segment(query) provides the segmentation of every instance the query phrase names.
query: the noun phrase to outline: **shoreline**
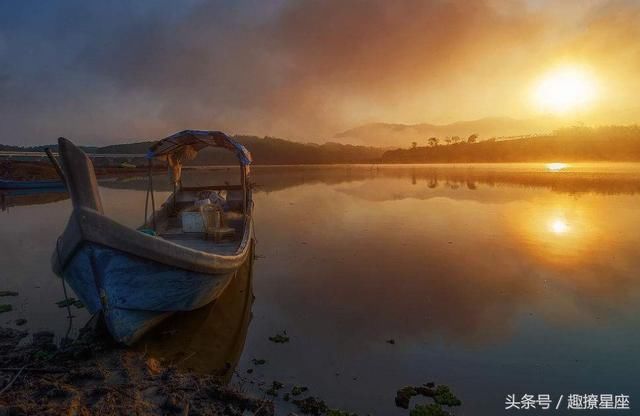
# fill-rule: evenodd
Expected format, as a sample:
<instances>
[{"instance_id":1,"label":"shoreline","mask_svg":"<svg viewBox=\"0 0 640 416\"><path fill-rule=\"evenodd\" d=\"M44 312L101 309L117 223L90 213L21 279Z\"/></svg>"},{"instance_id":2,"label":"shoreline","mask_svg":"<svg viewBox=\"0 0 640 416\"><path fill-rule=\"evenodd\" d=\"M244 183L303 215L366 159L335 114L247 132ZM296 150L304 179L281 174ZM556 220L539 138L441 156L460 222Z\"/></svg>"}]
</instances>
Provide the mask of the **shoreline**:
<instances>
[{"instance_id":1,"label":"shoreline","mask_svg":"<svg viewBox=\"0 0 640 416\"><path fill-rule=\"evenodd\" d=\"M273 401L253 397L225 384L219 377L178 369L172 365L166 365L142 352L115 344L98 329L83 329L77 340L62 339L60 347L53 343L54 334L46 331L33 333L31 343L24 342L29 335L27 331L4 327L0 327L0 414L15 415L42 414L74 414L78 415L95 414L179 415L196 414L217 414L240 415L247 411L259 416L270 416L275 413Z\"/></svg>"}]
</instances>

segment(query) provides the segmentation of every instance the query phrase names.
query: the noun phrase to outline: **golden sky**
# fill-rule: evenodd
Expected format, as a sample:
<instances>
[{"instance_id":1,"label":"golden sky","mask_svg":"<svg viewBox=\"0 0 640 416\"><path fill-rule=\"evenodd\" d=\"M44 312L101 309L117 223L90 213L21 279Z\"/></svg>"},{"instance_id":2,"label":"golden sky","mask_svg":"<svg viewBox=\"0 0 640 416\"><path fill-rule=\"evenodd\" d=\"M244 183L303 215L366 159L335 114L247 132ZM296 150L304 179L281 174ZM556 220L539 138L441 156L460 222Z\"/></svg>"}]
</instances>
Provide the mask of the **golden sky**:
<instances>
[{"instance_id":1,"label":"golden sky","mask_svg":"<svg viewBox=\"0 0 640 416\"><path fill-rule=\"evenodd\" d=\"M45 3L30 0L0 7L0 143L46 143L63 134L85 143L100 144L161 137L185 128L219 129L234 133L272 135L304 141L326 141L336 133L369 122L416 123L443 123L497 116L530 119L554 113L569 122L581 121L588 124L633 123L640 113L640 2L600 0L485 0L401 0L246 1L240 2L191 0L178 6L168 1L94 3L69 1ZM546 80L552 91L565 84L566 78L547 79L563 71L576 72L589 81L589 103L558 111L536 99L536 91Z\"/></svg>"}]
</instances>

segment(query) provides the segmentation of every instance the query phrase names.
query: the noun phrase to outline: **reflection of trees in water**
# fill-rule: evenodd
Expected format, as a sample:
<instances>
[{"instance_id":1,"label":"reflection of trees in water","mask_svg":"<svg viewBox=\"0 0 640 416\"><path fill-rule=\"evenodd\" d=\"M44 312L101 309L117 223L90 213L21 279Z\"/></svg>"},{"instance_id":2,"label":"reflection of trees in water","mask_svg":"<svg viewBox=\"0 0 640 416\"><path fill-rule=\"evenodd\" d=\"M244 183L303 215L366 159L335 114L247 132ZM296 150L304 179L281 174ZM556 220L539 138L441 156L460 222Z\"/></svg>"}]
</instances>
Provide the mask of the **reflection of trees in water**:
<instances>
[{"instance_id":1,"label":"reflection of trees in water","mask_svg":"<svg viewBox=\"0 0 640 416\"><path fill-rule=\"evenodd\" d=\"M0 210L5 211L9 210L9 208L17 206L25 206L47 204L68 199L69 195L66 191L44 192L41 190L17 190L13 191L8 191L4 192L0 191Z\"/></svg>"},{"instance_id":2,"label":"reflection of trees in water","mask_svg":"<svg viewBox=\"0 0 640 416\"><path fill-rule=\"evenodd\" d=\"M307 184L320 184L333 185L382 178L406 179L418 187L422 182L432 189L442 186L452 189L463 189L474 190L482 186L511 186L531 188L545 188L556 192L573 193L592 192L606 194L633 194L640 193L640 171L602 173L582 172L511 171L477 167L433 167L423 166L417 167L397 166L329 165L327 166L258 166L252 168L252 178L257 192L271 192ZM185 180L194 185L201 185L215 183L234 183L234 171L226 167L213 170L185 170ZM146 190L147 182L146 177L102 181L100 185L110 188ZM161 176L156 176L154 180L154 187L159 191L172 191L169 181Z\"/></svg>"}]
</instances>

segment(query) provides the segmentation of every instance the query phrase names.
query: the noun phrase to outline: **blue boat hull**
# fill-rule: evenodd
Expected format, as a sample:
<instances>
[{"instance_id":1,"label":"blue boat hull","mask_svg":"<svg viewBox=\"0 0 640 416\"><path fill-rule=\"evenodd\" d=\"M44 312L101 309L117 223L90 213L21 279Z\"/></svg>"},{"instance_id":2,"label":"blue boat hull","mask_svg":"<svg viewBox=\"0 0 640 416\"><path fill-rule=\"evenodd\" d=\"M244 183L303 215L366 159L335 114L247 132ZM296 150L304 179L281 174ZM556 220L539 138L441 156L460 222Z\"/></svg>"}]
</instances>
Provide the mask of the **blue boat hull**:
<instances>
[{"instance_id":1,"label":"blue boat hull","mask_svg":"<svg viewBox=\"0 0 640 416\"><path fill-rule=\"evenodd\" d=\"M0 189L61 189L59 190L65 189L64 183L58 180L25 181L0 180Z\"/></svg>"},{"instance_id":2,"label":"blue boat hull","mask_svg":"<svg viewBox=\"0 0 640 416\"><path fill-rule=\"evenodd\" d=\"M84 242L75 253L65 268L62 274L76 294L92 314L102 312L106 325L115 340L127 344L132 344L150 329L175 312L192 310L206 305L216 299L222 292L234 274L233 272L215 275L184 270L135 256L122 251L94 243Z\"/></svg>"}]
</instances>

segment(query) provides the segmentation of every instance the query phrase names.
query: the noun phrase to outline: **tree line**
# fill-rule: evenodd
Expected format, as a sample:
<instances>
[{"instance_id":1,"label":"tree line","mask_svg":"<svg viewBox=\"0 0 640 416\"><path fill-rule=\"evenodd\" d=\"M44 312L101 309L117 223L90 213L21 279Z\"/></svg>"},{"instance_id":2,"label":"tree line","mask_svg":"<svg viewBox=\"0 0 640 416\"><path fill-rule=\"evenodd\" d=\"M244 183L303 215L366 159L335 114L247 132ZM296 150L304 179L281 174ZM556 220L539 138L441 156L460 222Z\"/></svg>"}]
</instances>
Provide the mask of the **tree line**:
<instances>
[{"instance_id":1,"label":"tree line","mask_svg":"<svg viewBox=\"0 0 640 416\"><path fill-rule=\"evenodd\" d=\"M559 129L546 136L535 136L499 141L494 138L480 141L477 134L472 134L466 139L456 136L447 137L442 140L431 136L425 146L420 146L414 141L409 149L399 149L386 151L381 158L381 163L462 163L485 162L525 162L561 160L566 161L640 161L640 127L636 125L629 126L608 126L594 127L576 126Z\"/></svg>"}]
</instances>

